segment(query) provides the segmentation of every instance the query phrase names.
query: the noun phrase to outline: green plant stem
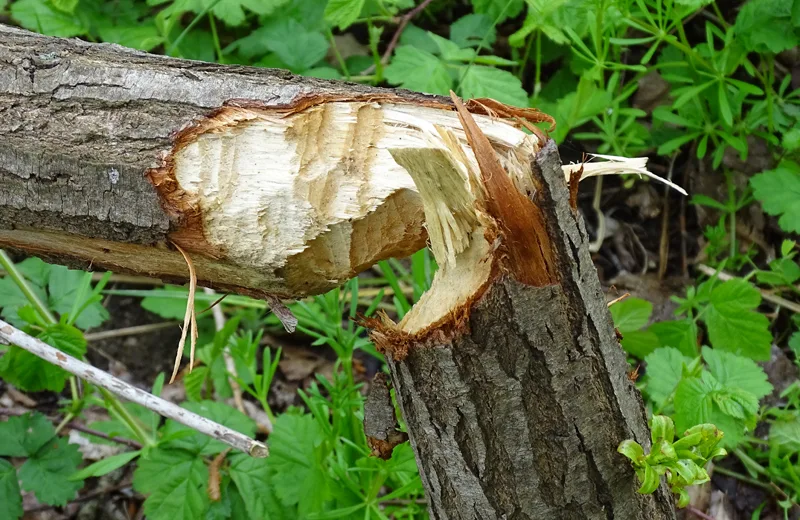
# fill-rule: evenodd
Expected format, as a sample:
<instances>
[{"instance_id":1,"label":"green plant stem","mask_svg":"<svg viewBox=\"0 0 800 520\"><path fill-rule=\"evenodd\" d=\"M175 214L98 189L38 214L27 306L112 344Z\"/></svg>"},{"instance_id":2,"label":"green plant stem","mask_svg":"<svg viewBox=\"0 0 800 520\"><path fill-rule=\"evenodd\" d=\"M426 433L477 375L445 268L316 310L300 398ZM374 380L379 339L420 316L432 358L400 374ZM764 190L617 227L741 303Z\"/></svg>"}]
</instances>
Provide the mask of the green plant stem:
<instances>
[{"instance_id":1,"label":"green plant stem","mask_svg":"<svg viewBox=\"0 0 800 520\"><path fill-rule=\"evenodd\" d=\"M764 489L769 490L773 490L769 485L758 480L737 472L728 469L720 466L715 466L713 472L731 477L751 485Z\"/></svg>"},{"instance_id":2,"label":"green plant stem","mask_svg":"<svg viewBox=\"0 0 800 520\"><path fill-rule=\"evenodd\" d=\"M212 37L215 49L217 56L217 61L222 64L224 60L223 52L221 46L213 13L209 12L208 14L209 18L209 24L211 29Z\"/></svg>"},{"instance_id":3,"label":"green plant stem","mask_svg":"<svg viewBox=\"0 0 800 520\"><path fill-rule=\"evenodd\" d=\"M772 483L773 479L790 488L794 487L793 483L781 477L770 475L766 468L765 468L760 464L749 456L740 448L737 448L732 450L732 451L746 467L759 474L767 478Z\"/></svg>"},{"instance_id":4,"label":"green plant stem","mask_svg":"<svg viewBox=\"0 0 800 520\"><path fill-rule=\"evenodd\" d=\"M151 446L155 445L155 441L146 433L136 418L134 418L118 399L117 399L106 389L98 387L98 391L102 394L110 409L114 411L119 417L130 429L141 443L146 446Z\"/></svg>"},{"instance_id":5,"label":"green plant stem","mask_svg":"<svg viewBox=\"0 0 800 520\"><path fill-rule=\"evenodd\" d=\"M57 323L56 318L33 291L23 276L16 267L16 266L4 250L0 249L0 263L7 274L11 278L31 304L46 322L53 324Z\"/></svg>"},{"instance_id":6,"label":"green plant stem","mask_svg":"<svg viewBox=\"0 0 800 520\"><path fill-rule=\"evenodd\" d=\"M347 67L344 59L339 51L332 33L331 28L327 28L327 35L331 45L334 55L342 70L343 74L348 81L352 78Z\"/></svg>"},{"instance_id":7,"label":"green plant stem","mask_svg":"<svg viewBox=\"0 0 800 520\"><path fill-rule=\"evenodd\" d=\"M71 421L76 417L73 413L69 412L65 416L63 420L59 423L55 430L56 434L57 434Z\"/></svg>"},{"instance_id":8,"label":"green plant stem","mask_svg":"<svg viewBox=\"0 0 800 520\"><path fill-rule=\"evenodd\" d=\"M49 324L59 323L54 316L41 301L32 290L14 263L8 256L4 250L0 249L0 264L6 272L9 277L11 277L29 301ZM145 433L136 421L113 395L104 389L98 388L110 406L120 414L122 420L137 434L141 434L140 441L144 444L153 444L153 441ZM70 376L70 388L73 401L77 401L79 398L75 376ZM70 412L65 420L58 426L57 431L64 427L64 425L74 418L74 414Z\"/></svg>"}]
</instances>

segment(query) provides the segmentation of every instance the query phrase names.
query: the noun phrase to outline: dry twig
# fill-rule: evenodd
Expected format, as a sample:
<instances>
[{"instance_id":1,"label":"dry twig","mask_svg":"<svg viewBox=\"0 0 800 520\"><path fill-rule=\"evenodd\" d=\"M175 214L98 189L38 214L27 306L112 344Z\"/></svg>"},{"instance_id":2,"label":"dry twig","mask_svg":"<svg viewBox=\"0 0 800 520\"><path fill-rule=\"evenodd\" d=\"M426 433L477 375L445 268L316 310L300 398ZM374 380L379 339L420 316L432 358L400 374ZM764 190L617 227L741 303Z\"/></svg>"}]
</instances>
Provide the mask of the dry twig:
<instances>
[{"instance_id":1,"label":"dry twig","mask_svg":"<svg viewBox=\"0 0 800 520\"><path fill-rule=\"evenodd\" d=\"M0 341L15 345L75 375L122 398L141 405L163 416L174 420L254 457L264 457L268 455L267 446L240 433L135 387L109 374L71 356L25 333L0 319Z\"/></svg>"}]
</instances>

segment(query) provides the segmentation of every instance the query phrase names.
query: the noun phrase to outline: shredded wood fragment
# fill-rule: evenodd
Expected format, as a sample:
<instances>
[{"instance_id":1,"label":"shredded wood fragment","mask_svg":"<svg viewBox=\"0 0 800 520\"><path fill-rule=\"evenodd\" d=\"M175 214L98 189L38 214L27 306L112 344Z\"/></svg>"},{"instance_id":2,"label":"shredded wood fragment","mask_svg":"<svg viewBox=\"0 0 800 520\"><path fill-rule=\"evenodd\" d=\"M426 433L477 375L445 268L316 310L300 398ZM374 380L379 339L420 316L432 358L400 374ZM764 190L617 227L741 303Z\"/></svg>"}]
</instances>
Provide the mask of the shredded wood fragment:
<instances>
[{"instance_id":1,"label":"shredded wood fragment","mask_svg":"<svg viewBox=\"0 0 800 520\"><path fill-rule=\"evenodd\" d=\"M615 304L629 297L630 297L630 293L625 293L619 297L607 303L607 306L610 307Z\"/></svg>"},{"instance_id":2,"label":"shredded wood fragment","mask_svg":"<svg viewBox=\"0 0 800 520\"><path fill-rule=\"evenodd\" d=\"M196 320L195 305L195 296L197 284L197 279L195 270L192 261L184 250L179 245L172 243L183 256L187 264L189 271L190 285L186 311L183 324L181 337L179 341L178 347L172 375L169 383L172 384L177 376L185 345L187 330L191 328L190 343L190 363L189 367L190 373L194 365L194 361L196 342L198 336Z\"/></svg>"},{"instance_id":3,"label":"shredded wood fragment","mask_svg":"<svg viewBox=\"0 0 800 520\"><path fill-rule=\"evenodd\" d=\"M602 159L602 162L584 162L580 164L574 164L561 166L565 174L565 178L568 182L571 175L580 168L584 168L580 179L581 181L591 177L597 176L630 174L634 174L651 178L668 186L682 194L687 196L687 192L681 187L667 179L660 177L646 169L647 157L633 158L627 158L618 156L597 154L587 154L594 158Z\"/></svg>"}]
</instances>

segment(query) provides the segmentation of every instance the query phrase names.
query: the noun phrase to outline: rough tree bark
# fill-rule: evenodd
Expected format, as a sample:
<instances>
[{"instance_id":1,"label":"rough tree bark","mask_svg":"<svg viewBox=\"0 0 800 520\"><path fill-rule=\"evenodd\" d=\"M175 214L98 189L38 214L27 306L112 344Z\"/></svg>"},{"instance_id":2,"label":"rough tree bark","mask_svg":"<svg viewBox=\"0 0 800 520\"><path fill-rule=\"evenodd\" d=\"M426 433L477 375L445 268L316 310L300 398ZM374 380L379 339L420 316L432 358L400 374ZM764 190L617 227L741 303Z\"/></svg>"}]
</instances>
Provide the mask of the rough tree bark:
<instances>
[{"instance_id":1,"label":"rough tree bark","mask_svg":"<svg viewBox=\"0 0 800 520\"><path fill-rule=\"evenodd\" d=\"M139 273L171 280L186 279L186 263L170 243L179 245L191 255L201 284L248 294L296 297L328 290L382 258L408 254L423 247L429 236L441 268L432 289L401 323L373 322L375 341L385 350L435 518L570 518L666 519L674 516L668 492L640 497L632 467L614 450L625 437L647 444L647 426L642 404L631 383L589 255L580 218L569 205L570 196L554 144L502 120L513 115L537 119L535 111L504 112L501 106L467 105L472 113L493 114L460 120L448 99L296 77L273 70L213 65L154 56L113 46L48 38L0 25L0 245L67 263ZM498 169L487 184L487 160Z\"/></svg>"}]
</instances>

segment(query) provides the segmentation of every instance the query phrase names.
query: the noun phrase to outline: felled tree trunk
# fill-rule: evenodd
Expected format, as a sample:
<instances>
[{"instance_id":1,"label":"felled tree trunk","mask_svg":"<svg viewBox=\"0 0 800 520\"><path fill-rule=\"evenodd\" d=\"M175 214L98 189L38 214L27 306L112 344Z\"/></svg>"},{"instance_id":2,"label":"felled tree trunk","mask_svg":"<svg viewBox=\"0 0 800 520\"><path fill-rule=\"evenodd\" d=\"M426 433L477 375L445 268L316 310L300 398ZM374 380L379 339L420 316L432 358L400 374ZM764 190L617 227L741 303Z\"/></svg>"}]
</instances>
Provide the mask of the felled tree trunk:
<instances>
[{"instance_id":1,"label":"felled tree trunk","mask_svg":"<svg viewBox=\"0 0 800 520\"><path fill-rule=\"evenodd\" d=\"M200 284L248 294L295 297L327 291L383 258L408 255L430 242L441 268L432 288L400 324L373 322L375 341L385 350L435 519L613 518L672 519L672 498L663 492L640 497L632 469L615 448L626 437L647 444L646 419L613 330L554 145L540 134L526 134L513 120L539 117L535 111L472 102L457 115L449 99L301 78L271 70L213 65L154 56L114 46L48 38L0 25L0 245L65 263L138 273L182 282L188 268L176 244L192 259Z\"/></svg>"}]
</instances>

